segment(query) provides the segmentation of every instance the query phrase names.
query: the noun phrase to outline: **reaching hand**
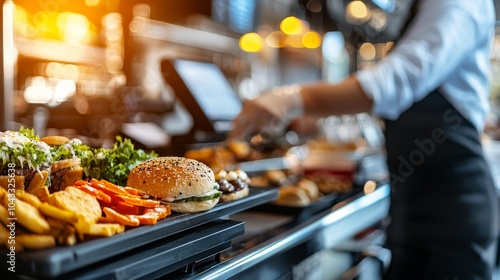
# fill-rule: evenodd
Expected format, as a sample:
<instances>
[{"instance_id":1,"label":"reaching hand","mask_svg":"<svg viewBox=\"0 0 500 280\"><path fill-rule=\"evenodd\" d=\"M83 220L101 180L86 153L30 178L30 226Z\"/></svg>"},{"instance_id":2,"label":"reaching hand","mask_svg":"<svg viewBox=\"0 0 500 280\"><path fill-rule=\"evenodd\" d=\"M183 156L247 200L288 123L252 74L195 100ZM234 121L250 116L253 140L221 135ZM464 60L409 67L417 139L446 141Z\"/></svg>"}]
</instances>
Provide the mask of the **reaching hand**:
<instances>
[{"instance_id":1,"label":"reaching hand","mask_svg":"<svg viewBox=\"0 0 500 280\"><path fill-rule=\"evenodd\" d=\"M265 93L260 96L245 103L241 112L234 120L234 128L228 138L247 140L252 136L256 134L264 135L267 137L273 138L283 133L290 122L304 112L302 97L300 92L301 88L297 85L276 87L270 92Z\"/></svg>"}]
</instances>

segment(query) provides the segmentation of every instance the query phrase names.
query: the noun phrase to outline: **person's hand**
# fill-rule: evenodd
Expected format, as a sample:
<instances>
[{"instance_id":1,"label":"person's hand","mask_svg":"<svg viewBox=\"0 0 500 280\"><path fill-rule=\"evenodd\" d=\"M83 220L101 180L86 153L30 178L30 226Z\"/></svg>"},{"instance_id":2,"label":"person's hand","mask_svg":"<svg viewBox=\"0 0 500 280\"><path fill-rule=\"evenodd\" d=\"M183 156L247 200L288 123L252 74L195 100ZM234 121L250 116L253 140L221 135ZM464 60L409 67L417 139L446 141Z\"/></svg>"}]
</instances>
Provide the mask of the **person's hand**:
<instances>
[{"instance_id":1,"label":"person's hand","mask_svg":"<svg viewBox=\"0 0 500 280\"><path fill-rule=\"evenodd\" d=\"M297 85L276 87L272 91L265 93L258 97L244 103L243 109L233 122L234 128L228 138L235 139L248 140L255 135L260 135L269 138L274 138L283 133L290 122L295 118L303 114L304 111L302 97L300 92L301 88Z\"/></svg>"}]
</instances>

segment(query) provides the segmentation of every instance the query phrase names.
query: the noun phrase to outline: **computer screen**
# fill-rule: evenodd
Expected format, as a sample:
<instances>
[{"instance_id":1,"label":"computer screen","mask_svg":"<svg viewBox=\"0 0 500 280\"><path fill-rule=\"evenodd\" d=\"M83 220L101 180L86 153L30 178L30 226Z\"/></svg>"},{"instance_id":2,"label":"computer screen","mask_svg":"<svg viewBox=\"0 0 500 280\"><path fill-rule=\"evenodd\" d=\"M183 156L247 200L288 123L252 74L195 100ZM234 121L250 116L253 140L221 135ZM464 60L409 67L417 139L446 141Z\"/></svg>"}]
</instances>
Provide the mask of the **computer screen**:
<instances>
[{"instance_id":1,"label":"computer screen","mask_svg":"<svg viewBox=\"0 0 500 280\"><path fill-rule=\"evenodd\" d=\"M221 70L216 64L209 62L180 59L167 59L162 62L162 70L164 78L173 89L177 98L181 101L194 120L195 129L206 131L214 131L220 133L224 133L232 130L232 120L238 115L242 108L242 103L235 91Z\"/></svg>"}]
</instances>

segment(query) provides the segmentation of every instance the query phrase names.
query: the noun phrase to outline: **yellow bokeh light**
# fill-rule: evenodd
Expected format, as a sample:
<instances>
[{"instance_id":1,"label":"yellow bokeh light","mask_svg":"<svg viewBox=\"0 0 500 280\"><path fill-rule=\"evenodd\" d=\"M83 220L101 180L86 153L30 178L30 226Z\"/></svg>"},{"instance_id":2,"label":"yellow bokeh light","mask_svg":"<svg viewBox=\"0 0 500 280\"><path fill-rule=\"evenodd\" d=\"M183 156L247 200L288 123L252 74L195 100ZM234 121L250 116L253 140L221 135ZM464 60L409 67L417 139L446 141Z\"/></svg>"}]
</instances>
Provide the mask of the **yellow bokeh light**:
<instances>
[{"instance_id":1,"label":"yellow bokeh light","mask_svg":"<svg viewBox=\"0 0 500 280\"><path fill-rule=\"evenodd\" d=\"M270 33L269 33L265 40L265 43L269 46L275 48L282 48L286 46L286 41L287 39L285 34L280 31L274 31Z\"/></svg>"},{"instance_id":2,"label":"yellow bokeh light","mask_svg":"<svg viewBox=\"0 0 500 280\"><path fill-rule=\"evenodd\" d=\"M304 46L305 47L311 49L318 48L321 44L321 37L318 33L313 31L309 31L304 34L302 38L302 43Z\"/></svg>"},{"instance_id":3,"label":"yellow bokeh light","mask_svg":"<svg viewBox=\"0 0 500 280\"><path fill-rule=\"evenodd\" d=\"M100 0L85 0L86 7L87 6L91 7L94 6L98 6L100 4Z\"/></svg>"},{"instance_id":4,"label":"yellow bokeh light","mask_svg":"<svg viewBox=\"0 0 500 280\"><path fill-rule=\"evenodd\" d=\"M284 34L288 35L292 35L301 34L303 31L303 24L301 20L296 17L293 16L289 16L282 20L280 24L280 29Z\"/></svg>"},{"instance_id":5,"label":"yellow bokeh light","mask_svg":"<svg viewBox=\"0 0 500 280\"><path fill-rule=\"evenodd\" d=\"M90 24L88 20L84 15L68 12L64 12L58 15L57 22L57 26L60 31L60 35L63 40L69 43L85 43L88 38L90 29Z\"/></svg>"},{"instance_id":6,"label":"yellow bokeh light","mask_svg":"<svg viewBox=\"0 0 500 280\"><path fill-rule=\"evenodd\" d=\"M294 48L304 48L304 46L302 42L302 36L300 35L291 35L287 37L287 45Z\"/></svg>"},{"instance_id":7,"label":"yellow bokeh light","mask_svg":"<svg viewBox=\"0 0 500 280\"><path fill-rule=\"evenodd\" d=\"M376 55L376 50L374 45L370 43L365 43L360 47L359 52L360 55L363 60L367 61L375 59Z\"/></svg>"},{"instance_id":8,"label":"yellow bokeh light","mask_svg":"<svg viewBox=\"0 0 500 280\"><path fill-rule=\"evenodd\" d=\"M239 43L241 49L247 52L257 52L261 50L263 46L263 41L259 34L255 33L256 32L253 32L245 34L240 38Z\"/></svg>"},{"instance_id":9,"label":"yellow bokeh light","mask_svg":"<svg viewBox=\"0 0 500 280\"><path fill-rule=\"evenodd\" d=\"M348 12L353 18L362 19L368 17L369 12L367 6L361 1L357 0L357 1L350 2L347 7Z\"/></svg>"}]
</instances>

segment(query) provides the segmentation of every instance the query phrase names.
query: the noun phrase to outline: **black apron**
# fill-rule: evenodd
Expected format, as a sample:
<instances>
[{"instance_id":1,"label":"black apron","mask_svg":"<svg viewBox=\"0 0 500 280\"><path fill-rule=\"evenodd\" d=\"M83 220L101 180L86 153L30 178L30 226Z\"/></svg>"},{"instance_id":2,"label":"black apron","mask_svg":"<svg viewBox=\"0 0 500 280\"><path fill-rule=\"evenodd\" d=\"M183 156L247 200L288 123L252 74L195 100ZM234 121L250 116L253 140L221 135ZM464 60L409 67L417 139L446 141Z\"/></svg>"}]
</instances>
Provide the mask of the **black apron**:
<instances>
[{"instance_id":1,"label":"black apron","mask_svg":"<svg viewBox=\"0 0 500 280\"><path fill-rule=\"evenodd\" d=\"M390 216L391 222L387 230L387 245L392 253L392 260L387 279L490 279L496 248L496 239L498 231L497 200L494 183L487 163L484 158L479 133L470 122L466 119L436 90L415 104L395 121L385 121L385 131L388 167L391 177L391 199Z\"/></svg>"}]
</instances>

